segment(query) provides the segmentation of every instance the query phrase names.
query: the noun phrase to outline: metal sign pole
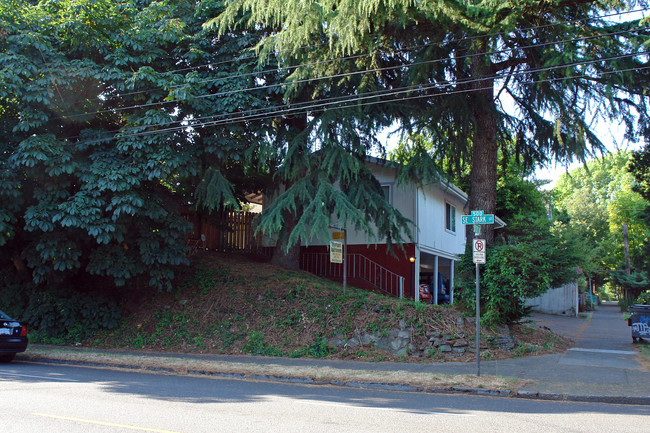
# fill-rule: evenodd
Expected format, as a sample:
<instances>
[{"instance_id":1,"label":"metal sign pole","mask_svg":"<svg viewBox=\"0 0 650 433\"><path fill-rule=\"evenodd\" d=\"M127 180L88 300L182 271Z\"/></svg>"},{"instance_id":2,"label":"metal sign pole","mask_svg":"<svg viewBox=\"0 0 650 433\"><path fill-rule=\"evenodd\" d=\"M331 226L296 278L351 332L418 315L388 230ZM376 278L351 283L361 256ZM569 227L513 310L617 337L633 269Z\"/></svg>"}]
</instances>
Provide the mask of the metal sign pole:
<instances>
[{"instance_id":1,"label":"metal sign pole","mask_svg":"<svg viewBox=\"0 0 650 433\"><path fill-rule=\"evenodd\" d=\"M479 265L477 262L476 267L476 338L476 355L477 373L477 377L480 377L480 299L479 276Z\"/></svg>"},{"instance_id":2,"label":"metal sign pole","mask_svg":"<svg viewBox=\"0 0 650 433\"><path fill-rule=\"evenodd\" d=\"M479 265L486 263L486 252L487 246L485 240L479 239L482 224L494 224L495 218L493 214L486 214L481 210L471 211L471 215L462 215L461 220L462 224L468 225L470 224L474 225L474 232L475 236L473 248L473 261L476 266L476 352L477 376L480 376L480 270Z\"/></svg>"},{"instance_id":3,"label":"metal sign pole","mask_svg":"<svg viewBox=\"0 0 650 433\"><path fill-rule=\"evenodd\" d=\"M347 277L347 233L346 228L343 228L344 243L343 248L343 294L346 295Z\"/></svg>"},{"instance_id":4,"label":"metal sign pole","mask_svg":"<svg viewBox=\"0 0 650 433\"><path fill-rule=\"evenodd\" d=\"M341 234L343 238L341 257L341 261L337 261L334 263L342 263L343 294L346 295L347 279L347 230L345 227L341 227L333 225L329 225L328 227L336 230L340 230L342 233L334 233L332 237L336 239L340 239Z\"/></svg>"},{"instance_id":5,"label":"metal sign pole","mask_svg":"<svg viewBox=\"0 0 650 433\"><path fill-rule=\"evenodd\" d=\"M476 329L476 333L475 337L476 341L476 355L477 377L480 377L480 265L477 260L475 260L476 272L475 270L476 278L475 300L476 304L476 321L475 325ZM476 224L474 225L475 239L480 235L480 225Z\"/></svg>"}]
</instances>

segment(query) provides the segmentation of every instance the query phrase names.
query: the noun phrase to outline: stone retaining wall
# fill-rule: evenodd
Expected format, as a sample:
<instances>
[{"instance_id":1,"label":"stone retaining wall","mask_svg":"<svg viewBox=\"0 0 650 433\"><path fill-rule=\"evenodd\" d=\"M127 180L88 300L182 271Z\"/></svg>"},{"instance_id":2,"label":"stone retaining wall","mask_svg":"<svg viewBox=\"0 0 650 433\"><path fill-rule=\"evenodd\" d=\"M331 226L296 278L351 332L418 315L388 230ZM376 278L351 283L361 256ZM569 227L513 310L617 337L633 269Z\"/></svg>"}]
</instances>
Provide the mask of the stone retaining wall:
<instances>
[{"instance_id":1,"label":"stone retaining wall","mask_svg":"<svg viewBox=\"0 0 650 433\"><path fill-rule=\"evenodd\" d=\"M340 349L368 346L372 346L379 350L387 351L396 356L430 356L434 354L461 356L467 352L475 352L475 345L469 342L474 338L462 331L457 334L451 334L440 331L429 331L423 335L417 335L415 329L411 327L407 327L405 321L400 321L400 329L394 329L380 333L371 333L355 330L352 337L348 338L343 334L339 334L333 338L328 340L328 343ZM498 334L489 338L491 346L506 350L513 350L517 344L506 325L498 329ZM465 321L459 317L457 325L457 329L464 329ZM481 349L486 349L489 347L482 344Z\"/></svg>"}]
</instances>

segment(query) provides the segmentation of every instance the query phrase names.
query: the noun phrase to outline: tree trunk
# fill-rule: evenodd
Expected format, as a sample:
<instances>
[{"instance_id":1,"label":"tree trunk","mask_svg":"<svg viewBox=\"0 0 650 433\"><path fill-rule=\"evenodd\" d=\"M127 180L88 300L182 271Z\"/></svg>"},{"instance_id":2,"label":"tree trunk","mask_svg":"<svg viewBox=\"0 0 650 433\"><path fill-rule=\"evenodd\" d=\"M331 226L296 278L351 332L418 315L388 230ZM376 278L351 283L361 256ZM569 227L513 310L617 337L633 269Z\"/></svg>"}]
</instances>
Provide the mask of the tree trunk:
<instances>
[{"instance_id":1,"label":"tree trunk","mask_svg":"<svg viewBox=\"0 0 650 433\"><path fill-rule=\"evenodd\" d=\"M295 217L287 213L284 225L280 231L278 240L272 256L271 263L291 270L300 270L300 243L294 245L287 248L288 240L291 233L295 227L297 222Z\"/></svg>"},{"instance_id":2,"label":"tree trunk","mask_svg":"<svg viewBox=\"0 0 650 433\"><path fill-rule=\"evenodd\" d=\"M471 103L475 129L473 144L473 150L469 205L470 211L481 210L486 214L494 214L496 207L497 161L498 146L497 141L497 119L493 93L494 81L492 74L484 56L475 56L472 61L472 78L476 80L472 82ZM494 239L494 225L490 224L481 225L481 238L486 239L487 243L492 243ZM467 235L468 243L473 237L473 227L468 226ZM479 78L486 77L483 81ZM481 50L480 46L477 50Z\"/></svg>"},{"instance_id":3,"label":"tree trunk","mask_svg":"<svg viewBox=\"0 0 650 433\"><path fill-rule=\"evenodd\" d=\"M294 245L287 247L289 238L297 223L298 216L302 214L302 204L296 202L297 208L294 215L290 210L285 210L283 214L284 223L278 235L278 240L270 263L278 265L287 269L296 270L300 270L300 242ZM297 153L303 155L309 153L310 149L304 133L307 126L307 116L295 116L285 120L288 129L286 139L289 146L297 148ZM293 174L283 178L284 187L288 189L299 176ZM309 167L294 166L290 172L298 171L307 174Z\"/></svg>"},{"instance_id":4,"label":"tree trunk","mask_svg":"<svg viewBox=\"0 0 650 433\"><path fill-rule=\"evenodd\" d=\"M27 268L24 261L23 260L20 256L20 252L17 252L12 255L11 260L18 274L26 274L27 272Z\"/></svg>"}]
</instances>

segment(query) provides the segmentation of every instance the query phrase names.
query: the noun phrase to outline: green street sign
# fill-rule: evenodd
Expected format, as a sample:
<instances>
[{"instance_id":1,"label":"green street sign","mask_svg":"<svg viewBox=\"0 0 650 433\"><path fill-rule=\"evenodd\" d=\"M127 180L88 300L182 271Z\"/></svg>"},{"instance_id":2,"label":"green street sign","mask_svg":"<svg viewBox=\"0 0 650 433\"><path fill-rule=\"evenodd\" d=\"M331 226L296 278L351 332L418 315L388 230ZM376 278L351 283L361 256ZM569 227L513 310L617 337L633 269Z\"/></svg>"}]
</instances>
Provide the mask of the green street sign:
<instances>
[{"instance_id":1,"label":"green street sign","mask_svg":"<svg viewBox=\"0 0 650 433\"><path fill-rule=\"evenodd\" d=\"M462 224L494 224L494 214L486 214L481 210L478 211L472 211L470 215L462 215L461 220Z\"/></svg>"}]
</instances>

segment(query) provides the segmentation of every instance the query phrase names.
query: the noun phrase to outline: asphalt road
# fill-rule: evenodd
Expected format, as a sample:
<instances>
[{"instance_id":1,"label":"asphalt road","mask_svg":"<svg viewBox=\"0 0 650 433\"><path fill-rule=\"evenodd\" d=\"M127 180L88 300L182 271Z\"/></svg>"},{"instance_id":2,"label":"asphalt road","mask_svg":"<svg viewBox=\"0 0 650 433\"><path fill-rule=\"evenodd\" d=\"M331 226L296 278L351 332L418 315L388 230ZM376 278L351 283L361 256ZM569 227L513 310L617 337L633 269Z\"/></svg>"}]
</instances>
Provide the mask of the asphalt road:
<instances>
[{"instance_id":1,"label":"asphalt road","mask_svg":"<svg viewBox=\"0 0 650 433\"><path fill-rule=\"evenodd\" d=\"M167 433L238 432L300 432L401 432L405 431L484 432L599 432L650 433L650 406L550 402L531 400L366 390L332 387L148 374L93 368L23 363L0 365L0 431L40 433L151 432Z\"/></svg>"}]
</instances>

